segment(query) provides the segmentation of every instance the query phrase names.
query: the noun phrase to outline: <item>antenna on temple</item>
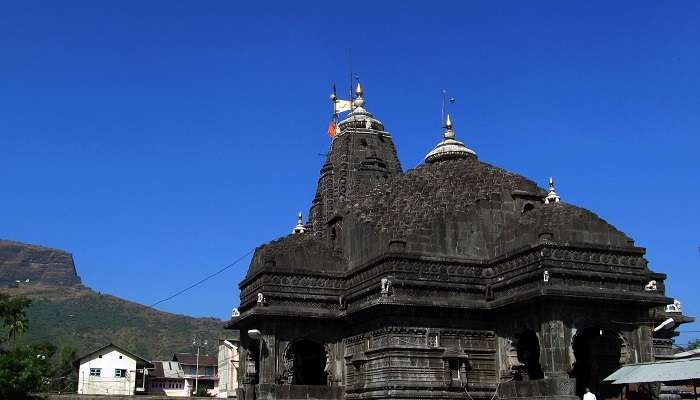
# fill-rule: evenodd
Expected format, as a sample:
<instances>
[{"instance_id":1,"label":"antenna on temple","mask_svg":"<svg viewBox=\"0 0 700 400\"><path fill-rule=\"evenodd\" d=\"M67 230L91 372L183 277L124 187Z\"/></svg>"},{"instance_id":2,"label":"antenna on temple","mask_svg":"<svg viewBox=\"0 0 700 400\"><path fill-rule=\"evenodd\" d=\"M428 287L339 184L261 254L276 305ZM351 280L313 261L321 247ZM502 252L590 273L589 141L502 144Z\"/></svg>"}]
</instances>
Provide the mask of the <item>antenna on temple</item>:
<instances>
[{"instance_id":1,"label":"antenna on temple","mask_svg":"<svg viewBox=\"0 0 700 400\"><path fill-rule=\"evenodd\" d=\"M447 90L443 88L442 93L442 102L441 117L441 121L440 126L444 127L445 129L445 124L446 100ZM454 97L449 97L449 100L448 100L450 104L454 104L456 100Z\"/></svg>"},{"instance_id":2,"label":"antenna on temple","mask_svg":"<svg viewBox=\"0 0 700 400\"><path fill-rule=\"evenodd\" d=\"M441 113L441 119L440 126L443 127L445 126L445 103L446 93L447 93L446 89L442 89L441 93L442 93Z\"/></svg>"},{"instance_id":3,"label":"antenna on temple","mask_svg":"<svg viewBox=\"0 0 700 400\"><path fill-rule=\"evenodd\" d=\"M349 96L348 98L351 102L353 99L353 74L352 61L352 57L351 48L348 48L348 52L349 72L349 87L348 85L349 91Z\"/></svg>"}]
</instances>

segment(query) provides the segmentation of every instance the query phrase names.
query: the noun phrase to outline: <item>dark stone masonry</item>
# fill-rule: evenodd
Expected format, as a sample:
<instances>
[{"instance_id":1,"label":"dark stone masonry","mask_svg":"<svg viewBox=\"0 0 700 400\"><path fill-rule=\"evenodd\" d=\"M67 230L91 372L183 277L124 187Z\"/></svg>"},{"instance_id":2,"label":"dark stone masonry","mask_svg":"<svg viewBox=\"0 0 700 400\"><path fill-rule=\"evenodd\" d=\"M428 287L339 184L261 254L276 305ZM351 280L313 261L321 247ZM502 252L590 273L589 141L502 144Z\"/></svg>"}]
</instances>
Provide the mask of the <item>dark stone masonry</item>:
<instances>
[{"instance_id":1,"label":"dark stone masonry","mask_svg":"<svg viewBox=\"0 0 700 400\"><path fill-rule=\"evenodd\" d=\"M601 382L622 364L652 361L657 353L669 354L673 332L660 339L652 335L653 322L670 317L688 321L681 313L665 313L674 300L665 295L665 275L648 269L644 248L636 247L632 239L588 210L560 201L552 182L548 191L526 178L478 160L476 153L457 140L449 117L441 141L420 166L403 173L390 133L365 108L360 87L352 111L342 123L323 165L307 223L298 225L296 232L257 248L241 288L240 307L228 326L242 331L240 399L513 399L517 398L576 399L588 385L600 398L620 398L620 388Z\"/></svg>"}]
</instances>

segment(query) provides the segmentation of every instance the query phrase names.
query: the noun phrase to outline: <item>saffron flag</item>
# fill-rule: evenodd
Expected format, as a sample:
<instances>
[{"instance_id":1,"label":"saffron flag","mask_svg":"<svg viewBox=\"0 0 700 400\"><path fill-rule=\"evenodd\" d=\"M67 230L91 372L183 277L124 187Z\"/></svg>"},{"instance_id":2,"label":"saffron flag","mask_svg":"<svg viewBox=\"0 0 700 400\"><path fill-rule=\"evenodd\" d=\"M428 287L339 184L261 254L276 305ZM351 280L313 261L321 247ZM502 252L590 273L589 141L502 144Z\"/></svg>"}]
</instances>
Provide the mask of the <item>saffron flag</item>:
<instances>
[{"instance_id":1,"label":"saffron flag","mask_svg":"<svg viewBox=\"0 0 700 400\"><path fill-rule=\"evenodd\" d=\"M337 132L337 128L335 122L336 121L331 121L331 122L328 128L328 132L327 130L329 136L334 138L336 136Z\"/></svg>"},{"instance_id":2,"label":"saffron flag","mask_svg":"<svg viewBox=\"0 0 700 400\"><path fill-rule=\"evenodd\" d=\"M337 114L341 112L350 111L352 108L352 102L347 100L340 100L336 99L334 102L334 114Z\"/></svg>"}]
</instances>

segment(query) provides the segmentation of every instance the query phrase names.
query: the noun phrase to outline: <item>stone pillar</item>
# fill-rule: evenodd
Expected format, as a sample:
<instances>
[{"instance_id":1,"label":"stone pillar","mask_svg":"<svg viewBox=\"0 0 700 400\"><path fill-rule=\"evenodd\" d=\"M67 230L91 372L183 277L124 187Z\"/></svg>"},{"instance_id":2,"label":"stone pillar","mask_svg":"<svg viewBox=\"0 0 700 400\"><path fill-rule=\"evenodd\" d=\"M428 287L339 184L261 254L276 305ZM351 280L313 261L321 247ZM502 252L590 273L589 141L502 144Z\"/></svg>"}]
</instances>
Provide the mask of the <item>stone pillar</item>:
<instances>
[{"instance_id":1,"label":"stone pillar","mask_svg":"<svg viewBox=\"0 0 700 400\"><path fill-rule=\"evenodd\" d=\"M262 336L260 368L259 375L259 383L266 384L272 384L276 383L276 377L277 351L276 336L273 334L263 334Z\"/></svg>"},{"instance_id":2,"label":"stone pillar","mask_svg":"<svg viewBox=\"0 0 700 400\"><path fill-rule=\"evenodd\" d=\"M559 377L567 377L570 363L569 356L569 344L566 339L566 328L562 320L550 320L541 322L539 339L540 343L540 360L543 371L546 378Z\"/></svg>"}]
</instances>

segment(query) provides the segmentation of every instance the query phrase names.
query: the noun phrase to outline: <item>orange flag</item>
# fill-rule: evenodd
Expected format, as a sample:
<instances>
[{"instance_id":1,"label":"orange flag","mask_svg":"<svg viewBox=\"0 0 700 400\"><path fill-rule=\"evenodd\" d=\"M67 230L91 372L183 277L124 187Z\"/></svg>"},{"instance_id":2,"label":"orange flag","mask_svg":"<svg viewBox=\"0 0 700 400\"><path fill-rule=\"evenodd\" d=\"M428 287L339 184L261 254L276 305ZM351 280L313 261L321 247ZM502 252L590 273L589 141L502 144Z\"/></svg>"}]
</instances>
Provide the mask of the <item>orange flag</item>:
<instances>
[{"instance_id":1,"label":"orange flag","mask_svg":"<svg viewBox=\"0 0 700 400\"><path fill-rule=\"evenodd\" d=\"M337 128L335 122L336 121L331 121L330 126L329 124L328 130L327 132L330 137L335 137L337 133Z\"/></svg>"}]
</instances>

